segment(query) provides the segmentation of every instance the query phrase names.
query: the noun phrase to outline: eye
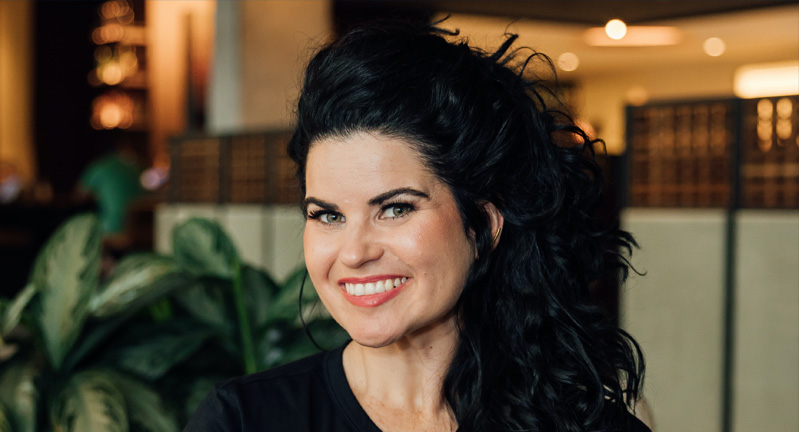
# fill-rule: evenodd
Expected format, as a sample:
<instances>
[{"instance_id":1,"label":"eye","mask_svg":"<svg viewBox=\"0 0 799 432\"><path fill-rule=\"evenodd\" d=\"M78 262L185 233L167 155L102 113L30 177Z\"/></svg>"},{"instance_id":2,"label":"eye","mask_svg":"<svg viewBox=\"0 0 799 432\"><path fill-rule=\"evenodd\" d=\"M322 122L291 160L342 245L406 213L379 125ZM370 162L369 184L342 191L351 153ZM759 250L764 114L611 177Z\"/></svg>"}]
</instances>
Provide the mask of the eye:
<instances>
[{"instance_id":1,"label":"eye","mask_svg":"<svg viewBox=\"0 0 799 432\"><path fill-rule=\"evenodd\" d=\"M412 212L414 208L411 204L401 203L395 203L385 206L383 209L383 213L382 217L384 218L397 219L403 217Z\"/></svg>"},{"instance_id":2,"label":"eye","mask_svg":"<svg viewBox=\"0 0 799 432\"><path fill-rule=\"evenodd\" d=\"M319 220L323 222L323 223L334 224L342 223L344 219L343 216L337 213L332 213L328 212L321 215L320 216Z\"/></svg>"},{"instance_id":3,"label":"eye","mask_svg":"<svg viewBox=\"0 0 799 432\"><path fill-rule=\"evenodd\" d=\"M312 220L318 220L324 224L331 224L331 225L343 223L345 219L343 215L339 213L323 210L317 210L309 213L307 217Z\"/></svg>"}]
</instances>

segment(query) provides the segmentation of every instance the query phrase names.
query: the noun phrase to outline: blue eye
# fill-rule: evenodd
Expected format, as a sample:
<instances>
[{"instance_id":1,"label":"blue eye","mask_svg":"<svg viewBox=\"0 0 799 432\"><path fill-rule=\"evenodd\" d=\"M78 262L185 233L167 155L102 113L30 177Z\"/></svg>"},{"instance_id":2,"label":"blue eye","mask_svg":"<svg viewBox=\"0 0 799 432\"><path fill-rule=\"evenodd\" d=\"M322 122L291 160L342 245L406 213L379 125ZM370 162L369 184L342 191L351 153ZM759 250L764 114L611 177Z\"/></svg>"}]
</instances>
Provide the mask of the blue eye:
<instances>
[{"instance_id":1,"label":"blue eye","mask_svg":"<svg viewBox=\"0 0 799 432\"><path fill-rule=\"evenodd\" d=\"M400 218L405 216L414 210L413 206L409 204L398 203L388 205L383 208L383 217L387 218L396 219Z\"/></svg>"},{"instance_id":2,"label":"blue eye","mask_svg":"<svg viewBox=\"0 0 799 432\"><path fill-rule=\"evenodd\" d=\"M344 219L343 215L336 213L329 212L325 212L319 216L319 220L324 223L329 224L336 224L343 223Z\"/></svg>"},{"instance_id":3,"label":"blue eye","mask_svg":"<svg viewBox=\"0 0 799 432\"><path fill-rule=\"evenodd\" d=\"M318 220L324 224L339 224L343 223L345 219L342 214L325 210L315 210L317 211L312 211L307 215L307 219L312 220Z\"/></svg>"}]
</instances>

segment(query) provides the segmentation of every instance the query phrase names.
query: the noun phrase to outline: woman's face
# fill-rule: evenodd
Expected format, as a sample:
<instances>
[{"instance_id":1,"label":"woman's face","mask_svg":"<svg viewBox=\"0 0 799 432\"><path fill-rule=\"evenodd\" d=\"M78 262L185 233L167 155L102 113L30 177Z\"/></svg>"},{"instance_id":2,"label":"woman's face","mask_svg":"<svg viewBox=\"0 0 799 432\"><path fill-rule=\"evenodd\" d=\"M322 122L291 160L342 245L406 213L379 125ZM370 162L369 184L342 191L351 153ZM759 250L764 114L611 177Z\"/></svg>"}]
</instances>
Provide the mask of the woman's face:
<instances>
[{"instance_id":1,"label":"woman's face","mask_svg":"<svg viewBox=\"0 0 799 432\"><path fill-rule=\"evenodd\" d=\"M449 189L424 166L417 152L404 140L369 134L354 134L348 137L326 139L313 143L308 155L306 169L306 224L304 234L305 259L309 274L326 308L355 341L363 345L375 347L385 346L404 337L435 331L452 332L454 306L462 291L475 253L472 243L465 233L456 203Z\"/></svg>"}]
</instances>

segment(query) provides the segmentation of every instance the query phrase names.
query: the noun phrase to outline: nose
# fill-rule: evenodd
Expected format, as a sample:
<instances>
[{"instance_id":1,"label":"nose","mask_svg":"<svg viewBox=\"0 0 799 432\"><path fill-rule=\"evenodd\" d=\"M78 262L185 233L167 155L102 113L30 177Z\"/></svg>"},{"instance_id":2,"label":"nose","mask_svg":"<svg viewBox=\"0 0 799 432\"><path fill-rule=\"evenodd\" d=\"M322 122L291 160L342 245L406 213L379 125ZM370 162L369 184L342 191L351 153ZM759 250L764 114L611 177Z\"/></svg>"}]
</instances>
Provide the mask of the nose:
<instances>
[{"instance_id":1,"label":"nose","mask_svg":"<svg viewBox=\"0 0 799 432\"><path fill-rule=\"evenodd\" d=\"M353 268L358 268L372 261L379 259L383 253L383 248L380 243L374 230L367 224L356 226L350 225L350 229L343 235L341 247L339 251L339 260L348 267Z\"/></svg>"}]
</instances>

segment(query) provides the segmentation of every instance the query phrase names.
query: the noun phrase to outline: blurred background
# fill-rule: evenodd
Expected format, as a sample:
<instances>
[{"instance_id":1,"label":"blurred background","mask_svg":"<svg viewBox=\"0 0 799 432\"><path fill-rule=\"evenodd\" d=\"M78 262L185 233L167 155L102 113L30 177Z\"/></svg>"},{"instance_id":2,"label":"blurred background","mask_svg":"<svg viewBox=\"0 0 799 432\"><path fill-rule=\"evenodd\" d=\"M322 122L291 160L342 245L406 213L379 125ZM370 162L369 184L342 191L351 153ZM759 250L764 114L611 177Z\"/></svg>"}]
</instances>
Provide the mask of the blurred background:
<instances>
[{"instance_id":1,"label":"blurred background","mask_svg":"<svg viewBox=\"0 0 799 432\"><path fill-rule=\"evenodd\" d=\"M11 299L25 288L35 258L55 229L72 215L97 210L103 235L102 270L108 275L119 260L135 252L173 253L172 229L194 215L215 220L233 240L243 260L263 270L280 283L302 265L302 216L293 205L297 200L292 167L284 152L303 67L314 49L334 35L365 21L394 16L433 21L449 16L443 24L489 52L501 44L507 32L521 35L518 44L549 55L557 71L559 95L582 127L606 143L607 203L600 216L620 222L641 244L632 261L645 276L633 276L623 287L611 280L593 287L596 300L641 343L648 362L646 393L658 431L799 431L799 10L795 1L769 0L635 1L631 0L491 1L198 0L58 1L0 0L0 296Z\"/></svg>"}]
</instances>

